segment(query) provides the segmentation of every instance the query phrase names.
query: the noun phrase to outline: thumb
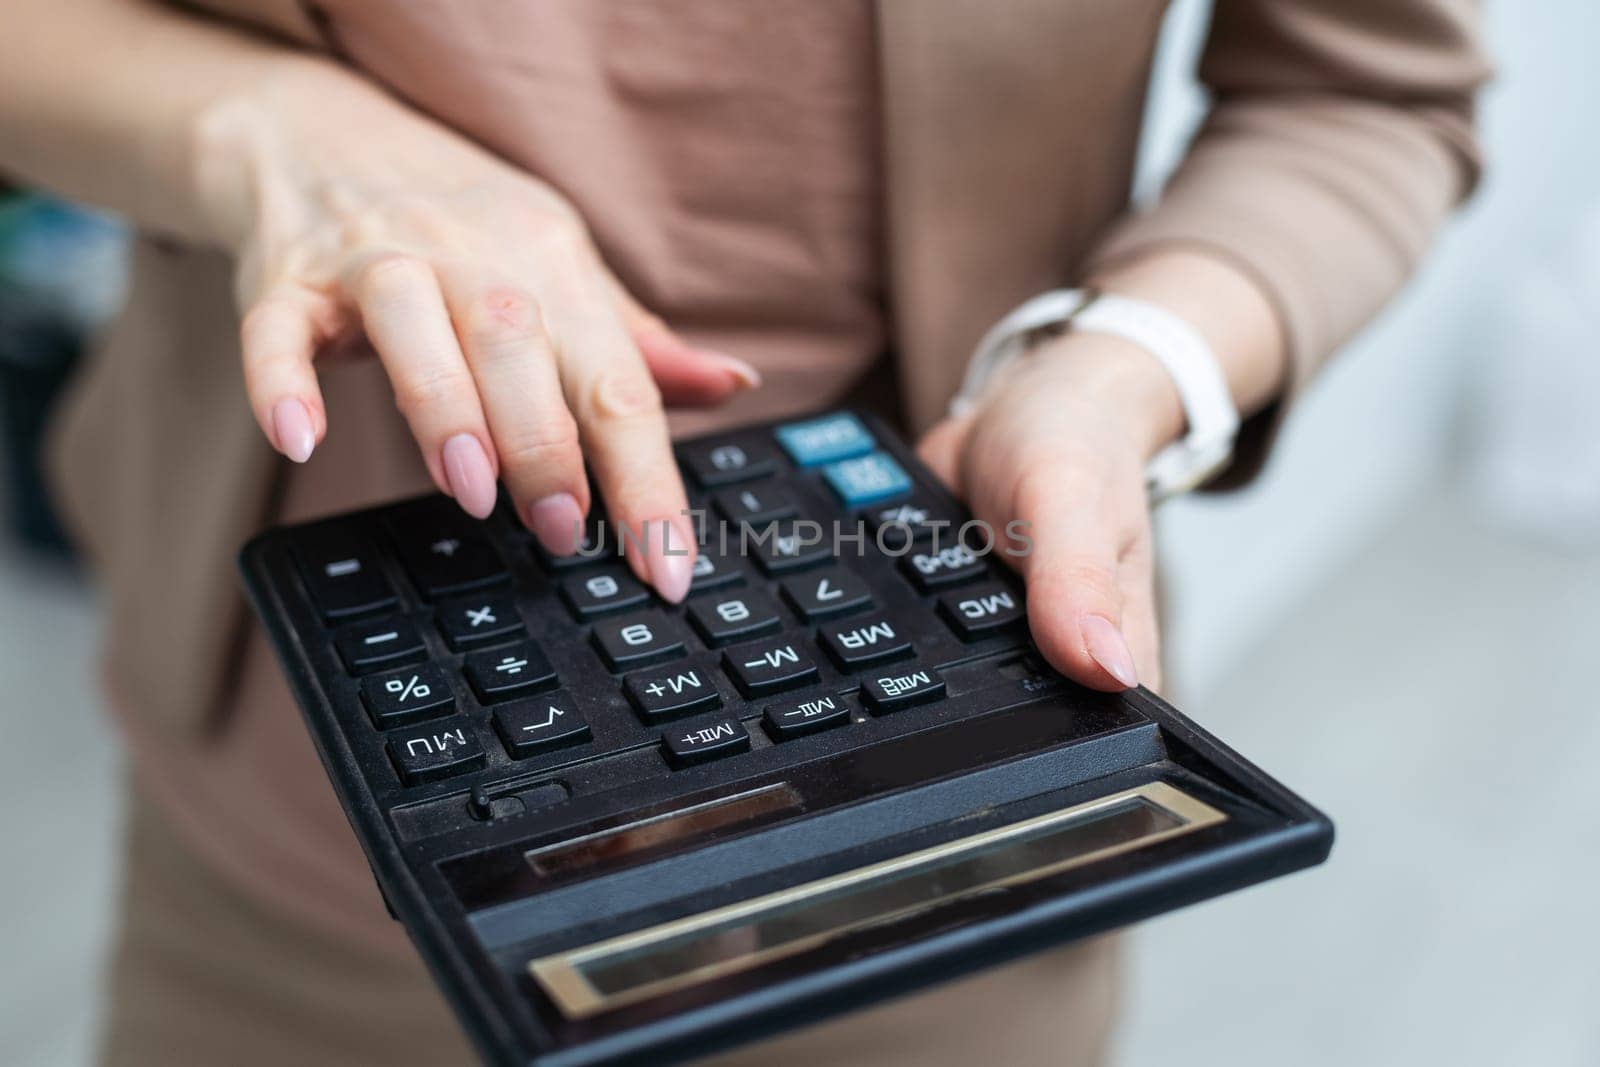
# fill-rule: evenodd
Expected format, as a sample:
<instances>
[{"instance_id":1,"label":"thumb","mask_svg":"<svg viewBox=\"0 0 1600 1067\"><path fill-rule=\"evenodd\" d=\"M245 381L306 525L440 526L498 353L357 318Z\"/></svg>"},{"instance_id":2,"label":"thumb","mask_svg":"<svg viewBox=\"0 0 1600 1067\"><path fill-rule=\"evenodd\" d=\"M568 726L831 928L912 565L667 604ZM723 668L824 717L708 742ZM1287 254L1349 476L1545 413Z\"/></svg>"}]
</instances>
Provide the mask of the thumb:
<instances>
[{"instance_id":1,"label":"thumb","mask_svg":"<svg viewBox=\"0 0 1600 1067\"><path fill-rule=\"evenodd\" d=\"M947 488L959 496L961 484L960 469L960 453L971 424L971 417L958 418L952 417L943 420L931 428L917 445L917 454Z\"/></svg>"}]
</instances>

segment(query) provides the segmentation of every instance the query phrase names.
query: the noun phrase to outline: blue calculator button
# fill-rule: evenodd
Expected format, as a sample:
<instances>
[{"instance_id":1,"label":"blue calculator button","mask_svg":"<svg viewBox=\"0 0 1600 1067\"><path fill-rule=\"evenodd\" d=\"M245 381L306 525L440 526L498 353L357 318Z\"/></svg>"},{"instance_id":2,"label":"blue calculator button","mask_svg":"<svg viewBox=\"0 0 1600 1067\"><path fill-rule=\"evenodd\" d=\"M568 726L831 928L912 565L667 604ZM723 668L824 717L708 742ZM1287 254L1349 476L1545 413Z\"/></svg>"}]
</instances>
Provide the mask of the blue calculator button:
<instances>
[{"instance_id":1,"label":"blue calculator button","mask_svg":"<svg viewBox=\"0 0 1600 1067\"><path fill-rule=\"evenodd\" d=\"M892 457L883 452L875 452L868 455L833 463L824 468L823 473L830 486L847 507L857 507L898 496L911 490L912 484L908 475Z\"/></svg>"},{"instance_id":2,"label":"blue calculator button","mask_svg":"<svg viewBox=\"0 0 1600 1067\"><path fill-rule=\"evenodd\" d=\"M801 466L815 466L865 455L876 447L874 439L856 417L848 413L837 413L810 420L780 426L774 432L779 442L795 463Z\"/></svg>"}]
</instances>

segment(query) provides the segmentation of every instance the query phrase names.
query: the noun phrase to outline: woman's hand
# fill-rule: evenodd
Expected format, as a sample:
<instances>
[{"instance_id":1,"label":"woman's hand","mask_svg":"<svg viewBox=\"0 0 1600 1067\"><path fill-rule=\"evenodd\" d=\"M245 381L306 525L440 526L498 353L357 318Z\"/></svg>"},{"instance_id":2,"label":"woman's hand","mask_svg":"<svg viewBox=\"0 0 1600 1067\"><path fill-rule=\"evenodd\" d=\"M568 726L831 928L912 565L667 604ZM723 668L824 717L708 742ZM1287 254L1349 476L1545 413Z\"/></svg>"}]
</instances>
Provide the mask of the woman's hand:
<instances>
[{"instance_id":1,"label":"woman's hand","mask_svg":"<svg viewBox=\"0 0 1600 1067\"><path fill-rule=\"evenodd\" d=\"M1010 559L1026 579L1030 628L1040 649L1057 670L1093 689L1115 691L1141 684L1159 687L1158 631L1153 588L1153 550L1143 471L1147 458L1181 431L1184 417L1176 390L1159 362L1132 344L1108 336L1069 333L1046 342L1001 371L972 415L937 424L920 445L921 455L996 532L1013 520L1025 520L1032 551Z\"/></svg>"},{"instance_id":2,"label":"woman's hand","mask_svg":"<svg viewBox=\"0 0 1600 1067\"><path fill-rule=\"evenodd\" d=\"M329 429L313 363L319 355L369 344L381 360L435 484L475 517L490 513L502 477L525 525L555 554L574 552L590 502L586 457L613 521L648 533L649 551L626 553L636 573L669 600L681 600L689 583L693 544L685 496L670 448L662 401L711 404L758 382L754 370L739 360L691 348L637 303L603 264L576 210L555 190L340 71L321 78L296 77L210 109L197 135L200 184L218 235L237 255L244 366L251 407L272 445L294 461L305 461ZM673 527L670 553L662 550L666 523Z\"/></svg>"}]
</instances>

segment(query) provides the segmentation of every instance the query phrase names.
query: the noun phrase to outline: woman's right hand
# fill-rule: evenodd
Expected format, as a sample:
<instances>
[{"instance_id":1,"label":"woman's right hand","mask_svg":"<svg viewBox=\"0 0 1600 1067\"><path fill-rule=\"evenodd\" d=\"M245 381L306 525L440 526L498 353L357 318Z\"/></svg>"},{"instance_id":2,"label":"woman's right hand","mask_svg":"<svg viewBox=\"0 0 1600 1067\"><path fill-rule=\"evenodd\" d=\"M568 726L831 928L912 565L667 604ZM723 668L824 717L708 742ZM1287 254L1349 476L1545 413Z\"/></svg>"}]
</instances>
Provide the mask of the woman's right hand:
<instances>
[{"instance_id":1,"label":"woman's right hand","mask_svg":"<svg viewBox=\"0 0 1600 1067\"><path fill-rule=\"evenodd\" d=\"M290 459L304 462L328 430L313 359L365 340L381 359L435 484L475 517L489 514L502 478L525 525L554 554L573 553L591 502L586 457L613 522L648 531L648 552L627 552L632 569L671 602L683 598L689 583L694 541L684 492L669 444L662 393L676 403L714 403L758 382L755 371L738 359L689 347L629 294L605 266L574 207L552 188L341 71L329 71L324 92L314 90L321 78L296 78L212 107L197 135L198 182L219 236L237 256L245 378L252 408L271 444ZM672 527L671 550L664 552L665 523Z\"/></svg>"}]
</instances>

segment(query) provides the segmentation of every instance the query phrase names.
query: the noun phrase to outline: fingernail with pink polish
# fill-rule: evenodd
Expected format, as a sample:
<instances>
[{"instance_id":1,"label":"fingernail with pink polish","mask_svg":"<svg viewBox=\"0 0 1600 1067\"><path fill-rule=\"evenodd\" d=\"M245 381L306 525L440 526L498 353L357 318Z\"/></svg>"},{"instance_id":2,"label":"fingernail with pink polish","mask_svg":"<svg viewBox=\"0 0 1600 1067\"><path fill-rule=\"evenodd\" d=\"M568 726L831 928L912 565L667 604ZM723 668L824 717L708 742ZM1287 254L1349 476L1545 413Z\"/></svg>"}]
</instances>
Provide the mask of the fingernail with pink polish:
<instances>
[{"instance_id":1,"label":"fingernail with pink polish","mask_svg":"<svg viewBox=\"0 0 1600 1067\"><path fill-rule=\"evenodd\" d=\"M477 518L486 518L493 510L496 498L496 483L493 468L485 449L475 435L463 433L453 436L446 441L442 451L442 457L446 480L452 495L467 513Z\"/></svg>"},{"instance_id":2,"label":"fingernail with pink polish","mask_svg":"<svg viewBox=\"0 0 1600 1067\"><path fill-rule=\"evenodd\" d=\"M528 507L528 525L547 552L557 556L569 556L576 552L581 542L583 530L583 514L574 496L567 493L556 493L536 501Z\"/></svg>"},{"instance_id":3,"label":"fingernail with pink polish","mask_svg":"<svg viewBox=\"0 0 1600 1067\"><path fill-rule=\"evenodd\" d=\"M277 446L281 453L294 462L303 463L309 459L315 447L315 433L309 411L303 402L295 398L284 398L275 404L272 414L272 423Z\"/></svg>"},{"instance_id":4,"label":"fingernail with pink polish","mask_svg":"<svg viewBox=\"0 0 1600 1067\"><path fill-rule=\"evenodd\" d=\"M724 367L742 389L756 389L762 384L762 378L758 370L752 365L745 361L718 351L702 350L702 354Z\"/></svg>"},{"instance_id":5,"label":"fingernail with pink polish","mask_svg":"<svg viewBox=\"0 0 1600 1067\"><path fill-rule=\"evenodd\" d=\"M1137 673L1131 651L1117 627L1107 619L1098 615L1084 615L1080 621L1080 628L1087 652L1094 660L1120 683L1129 689L1138 686Z\"/></svg>"},{"instance_id":6,"label":"fingernail with pink polish","mask_svg":"<svg viewBox=\"0 0 1600 1067\"><path fill-rule=\"evenodd\" d=\"M659 524L659 544L652 545L649 561L651 583L661 597L670 603L678 603L686 596L692 577L694 538L685 521L673 520Z\"/></svg>"}]
</instances>

